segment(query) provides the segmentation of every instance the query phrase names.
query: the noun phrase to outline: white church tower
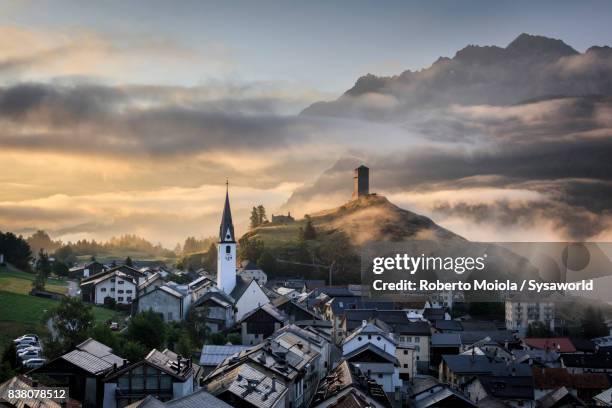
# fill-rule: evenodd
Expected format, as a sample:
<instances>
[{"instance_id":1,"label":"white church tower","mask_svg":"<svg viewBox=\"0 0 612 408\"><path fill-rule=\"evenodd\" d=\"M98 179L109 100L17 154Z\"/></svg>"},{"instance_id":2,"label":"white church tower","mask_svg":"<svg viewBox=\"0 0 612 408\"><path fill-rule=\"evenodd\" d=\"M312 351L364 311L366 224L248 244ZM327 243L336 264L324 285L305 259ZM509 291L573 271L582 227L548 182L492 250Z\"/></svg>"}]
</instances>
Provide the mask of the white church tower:
<instances>
[{"instance_id":1,"label":"white church tower","mask_svg":"<svg viewBox=\"0 0 612 408\"><path fill-rule=\"evenodd\" d=\"M218 247L217 266L217 287L228 295L232 292L236 285L236 244L229 200L228 184L226 181L226 198L220 228Z\"/></svg>"}]
</instances>

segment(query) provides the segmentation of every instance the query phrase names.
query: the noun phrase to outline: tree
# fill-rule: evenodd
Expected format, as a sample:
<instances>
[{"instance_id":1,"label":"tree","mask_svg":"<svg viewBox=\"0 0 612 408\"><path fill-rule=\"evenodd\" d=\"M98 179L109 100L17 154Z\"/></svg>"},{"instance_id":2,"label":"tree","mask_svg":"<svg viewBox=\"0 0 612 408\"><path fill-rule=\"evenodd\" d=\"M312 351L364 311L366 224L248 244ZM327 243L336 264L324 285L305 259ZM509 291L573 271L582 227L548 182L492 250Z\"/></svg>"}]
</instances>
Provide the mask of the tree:
<instances>
[{"instance_id":1,"label":"tree","mask_svg":"<svg viewBox=\"0 0 612 408\"><path fill-rule=\"evenodd\" d=\"M217 247L215 243L211 243L204 257L203 265L204 269L212 273L216 272L217 266Z\"/></svg>"},{"instance_id":2,"label":"tree","mask_svg":"<svg viewBox=\"0 0 612 408\"><path fill-rule=\"evenodd\" d=\"M133 263L132 259L128 256L125 260L124 264L127 266L132 267L134 266Z\"/></svg>"},{"instance_id":3,"label":"tree","mask_svg":"<svg viewBox=\"0 0 612 408\"><path fill-rule=\"evenodd\" d=\"M138 314L132 318L128 326L126 335L129 340L140 342L149 349L160 348L165 344L166 336L166 325L161 314L150 310Z\"/></svg>"},{"instance_id":4,"label":"tree","mask_svg":"<svg viewBox=\"0 0 612 408\"><path fill-rule=\"evenodd\" d=\"M119 354L125 359L131 362L136 362L142 360L148 354L150 350L146 346L139 342L131 340L128 340L119 346Z\"/></svg>"},{"instance_id":5,"label":"tree","mask_svg":"<svg viewBox=\"0 0 612 408\"><path fill-rule=\"evenodd\" d=\"M110 328L108 324L103 323L99 323L90 329L89 336L93 339L109 347L115 351L118 347L119 343L117 337Z\"/></svg>"},{"instance_id":6,"label":"tree","mask_svg":"<svg viewBox=\"0 0 612 408\"><path fill-rule=\"evenodd\" d=\"M36 269L36 276L32 284L33 288L37 290L44 290L46 281L51 272L52 268L51 264L47 255L42 248L39 251L35 269Z\"/></svg>"},{"instance_id":7,"label":"tree","mask_svg":"<svg viewBox=\"0 0 612 408\"><path fill-rule=\"evenodd\" d=\"M264 242L259 239L251 239L244 235L239 241L239 248L238 256L240 260L247 260L255 262L259 259L264 250Z\"/></svg>"},{"instance_id":8,"label":"tree","mask_svg":"<svg viewBox=\"0 0 612 408\"><path fill-rule=\"evenodd\" d=\"M56 262L60 262L64 264L69 267L73 267L77 259L74 251L70 245L64 245L56 250L54 255Z\"/></svg>"},{"instance_id":9,"label":"tree","mask_svg":"<svg viewBox=\"0 0 612 408\"><path fill-rule=\"evenodd\" d=\"M72 297L62 298L59 305L52 311L52 320L54 328L58 331L59 337L63 342L66 349L71 349L86 339L89 331L93 324L94 317L91 310L91 306L82 302L79 298Z\"/></svg>"},{"instance_id":10,"label":"tree","mask_svg":"<svg viewBox=\"0 0 612 408\"><path fill-rule=\"evenodd\" d=\"M13 341L9 340L6 345L2 354L2 358L1 363L8 363L10 369L14 369L18 367L18 362L16 354L16 347Z\"/></svg>"},{"instance_id":11,"label":"tree","mask_svg":"<svg viewBox=\"0 0 612 408\"><path fill-rule=\"evenodd\" d=\"M306 215L305 217L306 221L306 225L302 231L302 239L305 240L311 240L316 239L316 232L315 228L312 223L310 216Z\"/></svg>"},{"instance_id":12,"label":"tree","mask_svg":"<svg viewBox=\"0 0 612 408\"><path fill-rule=\"evenodd\" d=\"M38 230L31 236L26 239L28 243L33 252L39 252L41 249L48 253L52 253L61 246L61 241L53 241L48 234L44 231Z\"/></svg>"},{"instance_id":13,"label":"tree","mask_svg":"<svg viewBox=\"0 0 612 408\"><path fill-rule=\"evenodd\" d=\"M258 215L259 225L261 225L268 221L267 220L266 211L264 206L263 205L259 205L257 208L257 213Z\"/></svg>"},{"instance_id":14,"label":"tree","mask_svg":"<svg viewBox=\"0 0 612 408\"><path fill-rule=\"evenodd\" d=\"M191 358L193 351L193 345L191 341L191 340L187 334L182 334L179 338L179 340L175 351L179 354L187 358Z\"/></svg>"},{"instance_id":15,"label":"tree","mask_svg":"<svg viewBox=\"0 0 612 408\"><path fill-rule=\"evenodd\" d=\"M67 265L60 261L56 260L53 264L53 273L58 276L67 277L69 274L69 269Z\"/></svg>"},{"instance_id":16,"label":"tree","mask_svg":"<svg viewBox=\"0 0 612 408\"><path fill-rule=\"evenodd\" d=\"M536 321L529 324L526 334L527 337L531 337L546 338L553 337L553 333L549 329L544 323L539 321Z\"/></svg>"},{"instance_id":17,"label":"tree","mask_svg":"<svg viewBox=\"0 0 612 408\"><path fill-rule=\"evenodd\" d=\"M212 333L210 336L210 342L214 345L224 345L226 342L226 337L220 332L215 332L217 333Z\"/></svg>"},{"instance_id":18,"label":"tree","mask_svg":"<svg viewBox=\"0 0 612 408\"><path fill-rule=\"evenodd\" d=\"M601 309L598 308L588 307L583 317L581 325L582 332L584 337L588 339L605 336L608 334L608 330Z\"/></svg>"},{"instance_id":19,"label":"tree","mask_svg":"<svg viewBox=\"0 0 612 408\"><path fill-rule=\"evenodd\" d=\"M234 345L241 345L242 343L242 339L240 334L236 333L229 333L227 337L228 342L229 342Z\"/></svg>"},{"instance_id":20,"label":"tree","mask_svg":"<svg viewBox=\"0 0 612 408\"><path fill-rule=\"evenodd\" d=\"M250 225L251 229L253 229L257 227L261 224L258 209L257 211L257 207L252 207L252 209L250 219Z\"/></svg>"},{"instance_id":21,"label":"tree","mask_svg":"<svg viewBox=\"0 0 612 408\"><path fill-rule=\"evenodd\" d=\"M18 268L25 271L30 271L30 263L29 263L32 253L29 245L25 239L20 236L18 237L14 234L10 232L4 233L0 232L0 253L4 254L5 261L13 264Z\"/></svg>"},{"instance_id":22,"label":"tree","mask_svg":"<svg viewBox=\"0 0 612 408\"><path fill-rule=\"evenodd\" d=\"M257 261L257 265L265 272L268 274L273 275L275 274L277 265L276 264L276 259L272 253L265 249Z\"/></svg>"}]
</instances>

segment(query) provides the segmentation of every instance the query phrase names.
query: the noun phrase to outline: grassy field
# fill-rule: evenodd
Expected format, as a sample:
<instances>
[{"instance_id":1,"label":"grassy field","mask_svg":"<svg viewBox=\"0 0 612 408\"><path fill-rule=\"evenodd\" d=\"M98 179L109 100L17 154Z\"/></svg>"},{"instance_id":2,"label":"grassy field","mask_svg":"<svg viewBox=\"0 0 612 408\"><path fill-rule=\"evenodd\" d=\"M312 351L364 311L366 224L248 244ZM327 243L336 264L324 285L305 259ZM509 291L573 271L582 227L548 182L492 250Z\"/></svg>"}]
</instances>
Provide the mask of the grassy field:
<instances>
[{"instance_id":1,"label":"grassy field","mask_svg":"<svg viewBox=\"0 0 612 408\"><path fill-rule=\"evenodd\" d=\"M0 350L10 340L23 334L32 332L41 335L45 334L47 330L42 320L44 313L56 307L60 301L27 295L31 287L32 275L9 266L0 268ZM117 312L99 307L91 307L96 323L111 319L116 320ZM67 282L59 280L49 280L46 289L66 294L67 288Z\"/></svg>"},{"instance_id":2,"label":"grassy field","mask_svg":"<svg viewBox=\"0 0 612 408\"><path fill-rule=\"evenodd\" d=\"M15 268L10 265L0 267L0 290L10 292L24 294L28 294L32 288L32 283L36 276L32 273L28 273ZM68 285L65 280L53 278L49 278L46 283L45 289L49 291L64 294L68 294Z\"/></svg>"}]
</instances>

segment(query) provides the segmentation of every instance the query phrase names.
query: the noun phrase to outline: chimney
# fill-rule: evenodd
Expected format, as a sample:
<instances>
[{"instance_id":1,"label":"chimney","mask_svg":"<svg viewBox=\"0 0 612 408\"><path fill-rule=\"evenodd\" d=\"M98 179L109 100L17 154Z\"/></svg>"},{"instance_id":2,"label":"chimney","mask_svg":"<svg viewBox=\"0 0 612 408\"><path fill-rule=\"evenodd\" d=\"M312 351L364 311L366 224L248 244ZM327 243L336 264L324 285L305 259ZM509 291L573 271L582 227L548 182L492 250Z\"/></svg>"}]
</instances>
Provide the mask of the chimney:
<instances>
[{"instance_id":1,"label":"chimney","mask_svg":"<svg viewBox=\"0 0 612 408\"><path fill-rule=\"evenodd\" d=\"M276 392L276 376L273 376L272 379L271 392Z\"/></svg>"}]
</instances>

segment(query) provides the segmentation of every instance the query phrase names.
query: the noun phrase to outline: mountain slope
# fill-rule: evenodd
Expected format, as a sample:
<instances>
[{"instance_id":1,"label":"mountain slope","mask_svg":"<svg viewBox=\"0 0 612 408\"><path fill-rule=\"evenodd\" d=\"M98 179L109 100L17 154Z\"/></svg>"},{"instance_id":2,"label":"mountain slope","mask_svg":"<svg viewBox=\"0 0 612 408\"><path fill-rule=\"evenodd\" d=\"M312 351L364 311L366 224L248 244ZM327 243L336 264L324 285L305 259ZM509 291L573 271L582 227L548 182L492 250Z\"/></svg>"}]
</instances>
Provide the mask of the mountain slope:
<instances>
[{"instance_id":1,"label":"mountain slope","mask_svg":"<svg viewBox=\"0 0 612 408\"><path fill-rule=\"evenodd\" d=\"M453 58L441 57L428 68L416 72L406 71L397 76L381 77L369 74L358 79L353 87L335 101L314 103L303 111L303 115L350 117L373 120L404 119L406 113L429 108L438 108L455 104L466 105L506 105L549 95L579 96L597 94L612 95L612 56L609 47L593 47L582 54L560 40L526 34L521 34L506 47L470 45L458 51Z\"/></svg>"},{"instance_id":2,"label":"mountain slope","mask_svg":"<svg viewBox=\"0 0 612 408\"><path fill-rule=\"evenodd\" d=\"M393 204L384 196L370 195L349 202L339 207L311 214L310 217L315 228L322 233L342 232L346 234L353 245L358 248L369 242L389 241L393 242L407 240L432 240L436 241L465 240L459 236L439 226L430 219L407 210L402 209ZM244 235L250 238L261 238L267 246L276 246L296 239L299 235L299 230L304 224L304 220L300 220L293 223L284 225L266 224L251 231Z\"/></svg>"}]
</instances>

